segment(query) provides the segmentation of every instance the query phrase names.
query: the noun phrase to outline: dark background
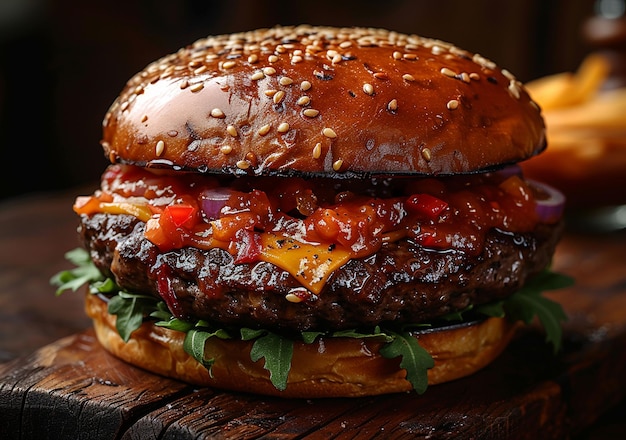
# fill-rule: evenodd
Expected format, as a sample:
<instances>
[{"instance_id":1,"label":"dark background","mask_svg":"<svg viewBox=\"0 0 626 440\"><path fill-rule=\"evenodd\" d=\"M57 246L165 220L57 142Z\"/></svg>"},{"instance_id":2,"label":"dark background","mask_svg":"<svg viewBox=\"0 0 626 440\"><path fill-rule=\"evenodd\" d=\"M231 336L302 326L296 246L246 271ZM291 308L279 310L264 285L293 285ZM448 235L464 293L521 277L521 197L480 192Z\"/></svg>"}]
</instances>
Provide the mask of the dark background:
<instances>
[{"instance_id":1,"label":"dark background","mask_svg":"<svg viewBox=\"0 0 626 440\"><path fill-rule=\"evenodd\" d=\"M30 192L66 189L96 181L106 164L99 144L102 117L128 79L152 61L200 38L211 34L228 33L281 24L353 25L381 27L450 41L467 50L480 53L515 73L520 80L526 81L548 74L575 69L589 49L581 35L581 25L593 12L593 0L482 0L362 0L352 1L330 0L299 1L291 0L183 0L124 0L95 1L75 0L0 0L0 199Z\"/></svg>"}]
</instances>

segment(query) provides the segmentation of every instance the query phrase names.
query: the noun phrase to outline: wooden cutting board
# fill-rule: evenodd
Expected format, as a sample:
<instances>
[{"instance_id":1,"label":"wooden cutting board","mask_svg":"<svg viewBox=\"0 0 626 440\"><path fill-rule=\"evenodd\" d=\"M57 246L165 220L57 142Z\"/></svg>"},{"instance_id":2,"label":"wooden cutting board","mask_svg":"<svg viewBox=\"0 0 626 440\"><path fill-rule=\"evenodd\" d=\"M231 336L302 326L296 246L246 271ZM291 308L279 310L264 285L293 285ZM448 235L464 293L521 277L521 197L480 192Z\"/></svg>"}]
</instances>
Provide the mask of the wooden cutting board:
<instances>
[{"instance_id":1,"label":"wooden cutting board","mask_svg":"<svg viewBox=\"0 0 626 440\"><path fill-rule=\"evenodd\" d=\"M579 434L626 396L626 234L593 236L569 236L560 244L555 260L555 269L574 276L577 282L574 287L554 293L552 297L563 303L570 318L566 325L564 350L556 357L552 355L539 330L532 328L519 335L497 361L472 377L432 387L422 396L412 393L353 399L292 400L226 392L205 388L199 389L145 372L117 360L100 347L91 330L73 335L41 348L28 356L0 365L0 439L99 439L308 438L479 438L483 439L522 438L557 438Z\"/></svg>"}]
</instances>

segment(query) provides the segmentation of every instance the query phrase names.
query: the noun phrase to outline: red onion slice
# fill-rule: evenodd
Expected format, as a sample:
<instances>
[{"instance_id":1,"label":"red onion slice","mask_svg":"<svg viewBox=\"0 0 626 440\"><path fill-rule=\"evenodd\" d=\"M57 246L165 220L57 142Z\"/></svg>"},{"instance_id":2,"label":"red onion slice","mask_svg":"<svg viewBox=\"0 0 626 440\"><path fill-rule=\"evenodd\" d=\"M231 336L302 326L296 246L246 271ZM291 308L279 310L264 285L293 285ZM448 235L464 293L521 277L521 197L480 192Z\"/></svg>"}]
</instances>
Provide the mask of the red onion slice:
<instances>
[{"instance_id":1,"label":"red onion slice","mask_svg":"<svg viewBox=\"0 0 626 440\"><path fill-rule=\"evenodd\" d=\"M214 220L219 218L222 209L226 204L233 193L232 189L224 188L214 188L212 189L208 189L202 192L201 197L201 209L208 220Z\"/></svg>"},{"instance_id":2,"label":"red onion slice","mask_svg":"<svg viewBox=\"0 0 626 440\"><path fill-rule=\"evenodd\" d=\"M546 223L554 223L559 221L563 215L566 199L563 193L556 189L546 184L534 180L526 179L526 180L534 189L537 203L536 212L540 219L542 221Z\"/></svg>"}]
</instances>

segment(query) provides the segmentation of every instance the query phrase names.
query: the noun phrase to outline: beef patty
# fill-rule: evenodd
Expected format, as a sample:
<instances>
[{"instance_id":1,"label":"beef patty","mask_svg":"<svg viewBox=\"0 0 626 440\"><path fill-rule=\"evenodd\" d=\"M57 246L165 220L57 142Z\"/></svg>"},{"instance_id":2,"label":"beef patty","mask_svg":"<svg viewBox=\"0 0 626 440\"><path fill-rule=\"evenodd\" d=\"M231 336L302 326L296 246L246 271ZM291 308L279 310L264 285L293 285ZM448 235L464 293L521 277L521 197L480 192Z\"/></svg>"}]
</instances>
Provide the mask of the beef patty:
<instances>
[{"instance_id":1,"label":"beef patty","mask_svg":"<svg viewBox=\"0 0 626 440\"><path fill-rule=\"evenodd\" d=\"M279 330L337 330L382 324L386 322L415 323L432 320L446 314L464 309L469 305L486 303L508 296L548 265L559 235L554 230L562 225L540 225L533 234L515 234L492 230L487 235L482 254L475 256L453 250L444 252L425 249L407 240L385 243L377 253L366 258L351 260L333 274L322 291L317 296L308 292L287 272L267 262L235 264L231 255L222 249L201 250L188 247L163 253L144 237L144 223L129 215L97 214L81 218L80 234L96 265L106 275L113 278L122 289L163 297L177 317L203 319L222 325ZM284 299L291 293L304 301L294 302Z\"/></svg>"}]
</instances>

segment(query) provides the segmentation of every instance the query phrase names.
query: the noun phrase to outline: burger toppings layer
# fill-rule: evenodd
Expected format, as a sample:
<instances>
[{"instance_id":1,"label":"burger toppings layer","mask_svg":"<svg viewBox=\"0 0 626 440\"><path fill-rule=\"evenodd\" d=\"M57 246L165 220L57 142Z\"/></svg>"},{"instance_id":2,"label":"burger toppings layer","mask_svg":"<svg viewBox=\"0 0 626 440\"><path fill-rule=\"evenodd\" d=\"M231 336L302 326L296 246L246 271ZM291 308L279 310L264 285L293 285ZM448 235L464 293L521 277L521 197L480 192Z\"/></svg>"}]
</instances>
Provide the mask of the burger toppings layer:
<instances>
[{"instance_id":1,"label":"burger toppings layer","mask_svg":"<svg viewBox=\"0 0 626 440\"><path fill-rule=\"evenodd\" d=\"M544 192L523 180L516 170L443 179L416 178L353 180L282 178L222 178L192 174L174 176L127 165L112 165L103 175L101 190L91 196L78 198L73 209L82 216L82 231L85 242L102 271L112 276L122 288L149 293L163 299L178 318L198 318L282 329L307 330L325 328L337 329L388 322L420 322L464 309L471 304L488 302L507 296L548 264L555 244L553 231L559 227L558 218L538 208L546 204Z\"/></svg>"}]
</instances>

